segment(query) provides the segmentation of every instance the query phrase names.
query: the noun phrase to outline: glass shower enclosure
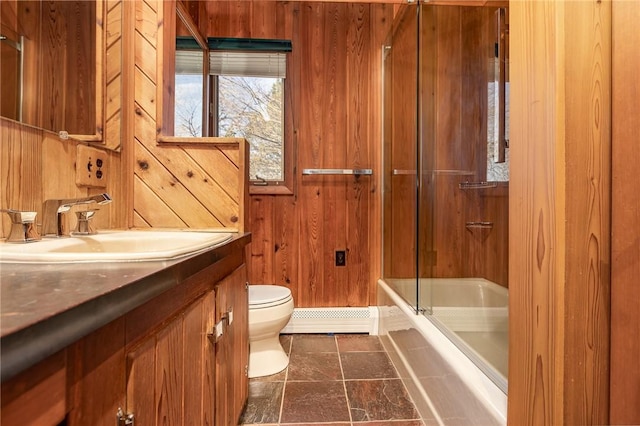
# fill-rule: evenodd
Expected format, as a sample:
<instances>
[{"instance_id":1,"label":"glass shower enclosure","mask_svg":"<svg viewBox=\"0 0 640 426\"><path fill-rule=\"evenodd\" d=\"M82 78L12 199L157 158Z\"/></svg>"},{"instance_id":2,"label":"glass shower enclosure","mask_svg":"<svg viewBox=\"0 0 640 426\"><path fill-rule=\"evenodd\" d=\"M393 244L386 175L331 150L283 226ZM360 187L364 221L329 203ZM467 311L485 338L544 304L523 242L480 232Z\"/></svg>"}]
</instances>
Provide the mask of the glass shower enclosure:
<instances>
[{"instance_id":1,"label":"glass shower enclosure","mask_svg":"<svg viewBox=\"0 0 640 426\"><path fill-rule=\"evenodd\" d=\"M383 279L420 315L425 315L475 363L506 392L507 361L508 289L508 98L508 14L505 9L493 6L443 6L418 3L403 6L397 14L383 49Z\"/></svg>"}]
</instances>

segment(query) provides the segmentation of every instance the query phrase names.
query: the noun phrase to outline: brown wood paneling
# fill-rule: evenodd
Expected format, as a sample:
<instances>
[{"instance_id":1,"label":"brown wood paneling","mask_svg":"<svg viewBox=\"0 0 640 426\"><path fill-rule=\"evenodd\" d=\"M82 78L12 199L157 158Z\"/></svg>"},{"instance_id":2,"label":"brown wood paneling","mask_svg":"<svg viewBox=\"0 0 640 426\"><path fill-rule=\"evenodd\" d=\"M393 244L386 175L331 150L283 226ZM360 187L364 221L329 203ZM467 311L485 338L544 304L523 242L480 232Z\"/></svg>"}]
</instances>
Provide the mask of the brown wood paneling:
<instances>
[{"instance_id":1,"label":"brown wood paneling","mask_svg":"<svg viewBox=\"0 0 640 426\"><path fill-rule=\"evenodd\" d=\"M0 130L3 142L0 146L0 156L2 160L0 198L0 207L27 210L42 213L42 203L49 198L69 198L86 196L97 191L75 186L75 175L76 147L79 142L71 139L62 141L56 134L20 124L3 118L0 122ZM120 185L120 159L118 153L108 152L111 169L106 175L107 185L106 191L118 202L124 192ZM96 218L96 224L99 229L122 227L122 218L116 210L117 202L102 206ZM1 235L7 236L11 222L3 214L1 219L2 227ZM74 214L67 214L71 229L74 225ZM38 216L39 223L42 216Z\"/></svg>"},{"instance_id":2,"label":"brown wood paneling","mask_svg":"<svg viewBox=\"0 0 640 426\"><path fill-rule=\"evenodd\" d=\"M374 177L332 176L301 176L301 168L342 168L373 167L373 153L379 150L379 130L371 125L379 118L380 98L371 94L377 93L379 81L372 77L380 73L380 43L391 23L393 8L384 5L261 1L251 2L220 1L206 4L209 27L207 36L283 38L292 40L293 51L289 58L288 80L292 96L286 126L292 133L296 155L295 195L251 195L250 226L254 237L251 248L250 281L254 283L274 283L291 288L297 306L364 306L375 302L370 299L378 275L371 273L371 259L377 257L378 249L370 246L372 194L379 171L374 169ZM335 250L347 250L347 267L335 267Z\"/></svg>"},{"instance_id":3,"label":"brown wood paneling","mask_svg":"<svg viewBox=\"0 0 640 426\"><path fill-rule=\"evenodd\" d=\"M246 225L246 169L244 164L245 144L240 141L229 147L210 142L196 143L172 138L168 130L172 129L172 106L173 64L161 58L173 56L172 45L164 39L172 40L175 32L175 2L136 2L135 34L133 40L134 74L135 123L132 147L135 154L132 160L134 177L132 192L141 191L140 196L133 196L133 213L130 221L137 226L166 227L184 226L198 228L227 227L242 231Z\"/></svg>"},{"instance_id":4,"label":"brown wood paneling","mask_svg":"<svg viewBox=\"0 0 640 426\"><path fill-rule=\"evenodd\" d=\"M567 107L565 116L566 218L566 240L565 311L564 420L565 424L606 424L609 420L609 351L611 236L611 56L611 2L598 4L568 3L565 8L566 42L565 49L567 53L565 85Z\"/></svg>"},{"instance_id":5,"label":"brown wood paneling","mask_svg":"<svg viewBox=\"0 0 640 426\"><path fill-rule=\"evenodd\" d=\"M509 424L608 424L609 392L609 227L610 143L611 3L571 2L561 5L557 2L538 1L534 2L515 2L510 5L511 67L512 100L511 108L510 257L509 391L508 420Z\"/></svg>"},{"instance_id":6,"label":"brown wood paneling","mask_svg":"<svg viewBox=\"0 0 640 426\"><path fill-rule=\"evenodd\" d=\"M637 47L640 42L640 34L635 28L640 16L640 4L636 2L612 2L612 73L612 186L612 207L611 311L610 410L609 423L619 425L640 424L640 365L637 361L640 350L640 287L637 280L640 274L640 196L637 187L637 166L640 162L640 153L637 142L640 125L637 102L640 97L640 83L637 78L637 71L640 66L640 58Z\"/></svg>"}]
</instances>

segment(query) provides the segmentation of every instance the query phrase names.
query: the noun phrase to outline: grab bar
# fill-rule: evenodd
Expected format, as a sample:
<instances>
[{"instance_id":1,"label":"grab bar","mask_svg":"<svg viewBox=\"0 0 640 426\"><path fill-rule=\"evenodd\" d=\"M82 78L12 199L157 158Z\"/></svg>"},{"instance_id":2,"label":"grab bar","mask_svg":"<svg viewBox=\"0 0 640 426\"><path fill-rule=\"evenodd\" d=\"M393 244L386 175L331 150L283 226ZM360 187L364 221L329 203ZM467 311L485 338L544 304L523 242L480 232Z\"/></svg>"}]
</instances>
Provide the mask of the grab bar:
<instances>
[{"instance_id":1,"label":"grab bar","mask_svg":"<svg viewBox=\"0 0 640 426\"><path fill-rule=\"evenodd\" d=\"M372 169L303 169L302 172L303 175L372 175Z\"/></svg>"}]
</instances>

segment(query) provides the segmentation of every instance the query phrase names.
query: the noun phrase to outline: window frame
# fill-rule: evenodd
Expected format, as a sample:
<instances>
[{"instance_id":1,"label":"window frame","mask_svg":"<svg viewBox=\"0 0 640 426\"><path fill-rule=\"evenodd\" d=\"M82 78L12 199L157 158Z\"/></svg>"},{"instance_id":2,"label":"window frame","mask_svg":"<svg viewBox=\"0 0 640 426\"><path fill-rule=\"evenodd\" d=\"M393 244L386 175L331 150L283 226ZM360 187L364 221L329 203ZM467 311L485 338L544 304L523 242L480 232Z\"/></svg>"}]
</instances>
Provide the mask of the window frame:
<instances>
[{"instance_id":1,"label":"window frame","mask_svg":"<svg viewBox=\"0 0 640 426\"><path fill-rule=\"evenodd\" d=\"M285 77L283 87L283 114L282 118L283 130L282 154L283 166L283 180L259 180L249 175L249 193L254 194L277 195L294 195L294 169L293 136L291 116L291 78ZM217 124L219 103L218 92L218 75L209 73L208 80L209 123L208 127L212 135L217 136L218 128L218 122ZM286 61L287 75L289 75L290 69L290 56L291 52L286 52Z\"/></svg>"}]
</instances>

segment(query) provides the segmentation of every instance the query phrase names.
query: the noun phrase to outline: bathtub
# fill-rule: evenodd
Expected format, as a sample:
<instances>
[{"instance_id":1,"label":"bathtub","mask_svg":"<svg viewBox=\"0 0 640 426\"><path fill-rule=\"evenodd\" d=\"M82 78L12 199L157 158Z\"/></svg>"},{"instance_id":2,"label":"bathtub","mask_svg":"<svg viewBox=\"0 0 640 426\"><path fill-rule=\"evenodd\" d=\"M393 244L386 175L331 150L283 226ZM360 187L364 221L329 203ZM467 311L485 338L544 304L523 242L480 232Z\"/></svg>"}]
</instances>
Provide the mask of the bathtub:
<instances>
[{"instance_id":1,"label":"bathtub","mask_svg":"<svg viewBox=\"0 0 640 426\"><path fill-rule=\"evenodd\" d=\"M508 321L508 290L484 279L423 279L419 296L420 306L425 308L424 315L415 313L414 308L404 300L415 301L415 279L378 280L379 330L381 340L400 373L426 424L447 424L452 423L490 425L506 425L507 394L506 371L506 341ZM496 337L496 342L504 344L504 350L495 351L503 364L502 368L493 368L489 358L496 354L474 350L472 343L479 335L483 339Z\"/></svg>"}]
</instances>

